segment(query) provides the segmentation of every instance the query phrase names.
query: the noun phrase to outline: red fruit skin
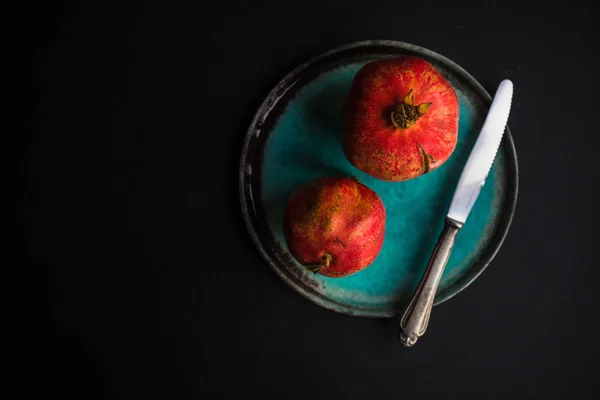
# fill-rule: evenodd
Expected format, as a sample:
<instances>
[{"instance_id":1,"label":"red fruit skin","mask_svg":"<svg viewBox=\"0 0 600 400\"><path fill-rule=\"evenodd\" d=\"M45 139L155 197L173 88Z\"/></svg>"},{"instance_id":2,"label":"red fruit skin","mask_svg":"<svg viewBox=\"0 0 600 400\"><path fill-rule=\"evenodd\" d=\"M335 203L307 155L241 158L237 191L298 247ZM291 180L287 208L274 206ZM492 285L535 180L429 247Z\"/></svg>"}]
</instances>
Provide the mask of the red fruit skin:
<instances>
[{"instance_id":1,"label":"red fruit skin","mask_svg":"<svg viewBox=\"0 0 600 400\"><path fill-rule=\"evenodd\" d=\"M457 96L453 88L429 62L417 57L408 56L404 57L375 61L367 64L358 72L353 81L346 103L343 122L342 139L345 154L353 165L372 176L387 181L402 181L417 177L440 166L450 157L457 143L459 109ZM397 128L391 121L391 112L412 88L415 105L432 102L428 111L417 120L416 124L408 128ZM430 158L430 164L425 168L423 154L420 149L419 145Z\"/></svg>"},{"instance_id":2,"label":"red fruit skin","mask_svg":"<svg viewBox=\"0 0 600 400\"><path fill-rule=\"evenodd\" d=\"M320 269L319 273L329 277L343 277L364 269L373 262L381 250L384 238L386 213L382 200L374 191L353 178L322 178L300 187L290 198L285 209L283 224L285 237L290 253L304 266L319 264L324 254L332 255L328 266Z\"/></svg>"}]
</instances>

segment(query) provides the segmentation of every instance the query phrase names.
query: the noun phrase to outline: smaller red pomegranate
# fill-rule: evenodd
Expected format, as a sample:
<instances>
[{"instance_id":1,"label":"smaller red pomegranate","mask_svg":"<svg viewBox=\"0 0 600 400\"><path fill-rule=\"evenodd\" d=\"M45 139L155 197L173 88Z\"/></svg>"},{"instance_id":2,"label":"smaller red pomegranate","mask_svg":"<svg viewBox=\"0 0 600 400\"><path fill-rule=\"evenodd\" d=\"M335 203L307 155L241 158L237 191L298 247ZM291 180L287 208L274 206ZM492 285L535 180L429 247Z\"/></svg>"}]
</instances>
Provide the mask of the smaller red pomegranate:
<instances>
[{"instance_id":1,"label":"smaller red pomegranate","mask_svg":"<svg viewBox=\"0 0 600 400\"><path fill-rule=\"evenodd\" d=\"M384 238L386 214L382 200L375 192L354 178L321 178L299 188L290 198L284 213L283 225L285 238L290 252L296 259L310 271L330 277L343 277L367 268L375 259L381 250Z\"/></svg>"}]
</instances>

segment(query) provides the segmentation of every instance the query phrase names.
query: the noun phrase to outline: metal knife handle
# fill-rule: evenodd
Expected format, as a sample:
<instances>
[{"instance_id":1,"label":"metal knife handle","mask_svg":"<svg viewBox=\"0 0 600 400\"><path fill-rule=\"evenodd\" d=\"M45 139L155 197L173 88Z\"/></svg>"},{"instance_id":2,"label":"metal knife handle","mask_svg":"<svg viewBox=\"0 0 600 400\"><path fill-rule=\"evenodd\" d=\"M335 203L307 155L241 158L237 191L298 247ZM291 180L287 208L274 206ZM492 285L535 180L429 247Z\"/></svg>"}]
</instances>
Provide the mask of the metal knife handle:
<instances>
[{"instance_id":1,"label":"metal knife handle","mask_svg":"<svg viewBox=\"0 0 600 400\"><path fill-rule=\"evenodd\" d=\"M414 345L418 339L424 334L428 324L436 293L439 282L448 260L457 234L462 225L454 220L447 219L444 229L433 252L424 275L412 300L404 313L400 322L399 341L407 347Z\"/></svg>"}]
</instances>

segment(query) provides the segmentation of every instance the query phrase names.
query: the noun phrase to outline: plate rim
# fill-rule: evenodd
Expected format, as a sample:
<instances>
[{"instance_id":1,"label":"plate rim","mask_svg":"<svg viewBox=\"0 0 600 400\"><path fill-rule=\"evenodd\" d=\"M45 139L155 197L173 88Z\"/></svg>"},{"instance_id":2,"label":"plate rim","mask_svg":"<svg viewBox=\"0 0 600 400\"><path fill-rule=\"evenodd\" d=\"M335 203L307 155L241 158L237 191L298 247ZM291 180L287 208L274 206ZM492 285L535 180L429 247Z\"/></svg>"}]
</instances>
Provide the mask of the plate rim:
<instances>
[{"instance_id":1,"label":"plate rim","mask_svg":"<svg viewBox=\"0 0 600 400\"><path fill-rule=\"evenodd\" d=\"M277 262L266 251L258 235L252 222L246 191L247 183L246 164L250 143L262 116L267 114L277 100L281 91L298 73L322 59L334 54L361 47L390 47L422 54L443 64L455 72L478 92L489 108L492 101L492 97L479 82L462 67L448 58L436 52L420 46L400 41L388 40L365 40L351 42L337 46L305 61L285 75L270 91L257 110L246 132L239 165L238 176L238 187L243 217L247 229L256 248L272 270L289 286L302 296L322 307L340 313L354 316L373 317L393 317L397 313L377 310L365 310L354 308L348 305L338 303L326 297L321 298L312 295L303 287L295 283L277 266ZM447 288L441 293L436 294L434 305L438 305L457 295L473 283L489 265L499 251L509 231L515 211L518 196L519 172L516 150L508 124L502 140L502 145L507 154L508 186L507 195L497 231L493 237L485 252L474 264L462 278Z\"/></svg>"}]
</instances>

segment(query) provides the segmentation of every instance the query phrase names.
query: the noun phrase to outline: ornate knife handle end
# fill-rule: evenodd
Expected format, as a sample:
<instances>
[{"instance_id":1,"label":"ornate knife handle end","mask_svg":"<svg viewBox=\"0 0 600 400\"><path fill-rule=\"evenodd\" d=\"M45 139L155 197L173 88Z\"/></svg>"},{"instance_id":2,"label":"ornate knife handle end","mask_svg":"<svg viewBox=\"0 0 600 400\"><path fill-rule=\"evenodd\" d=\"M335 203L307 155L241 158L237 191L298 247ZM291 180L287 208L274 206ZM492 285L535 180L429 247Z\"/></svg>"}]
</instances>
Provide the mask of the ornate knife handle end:
<instances>
[{"instance_id":1,"label":"ornate knife handle end","mask_svg":"<svg viewBox=\"0 0 600 400\"><path fill-rule=\"evenodd\" d=\"M418 336L414 335L410 336L408 336L401 330L400 329L398 338L400 343L407 347L410 347L414 345L418 339Z\"/></svg>"}]
</instances>

